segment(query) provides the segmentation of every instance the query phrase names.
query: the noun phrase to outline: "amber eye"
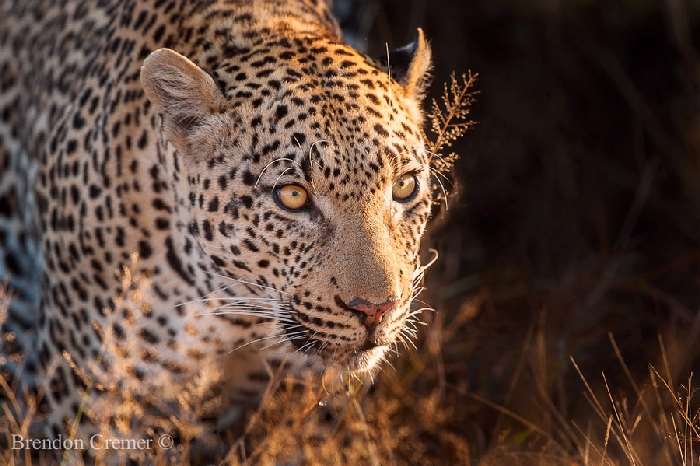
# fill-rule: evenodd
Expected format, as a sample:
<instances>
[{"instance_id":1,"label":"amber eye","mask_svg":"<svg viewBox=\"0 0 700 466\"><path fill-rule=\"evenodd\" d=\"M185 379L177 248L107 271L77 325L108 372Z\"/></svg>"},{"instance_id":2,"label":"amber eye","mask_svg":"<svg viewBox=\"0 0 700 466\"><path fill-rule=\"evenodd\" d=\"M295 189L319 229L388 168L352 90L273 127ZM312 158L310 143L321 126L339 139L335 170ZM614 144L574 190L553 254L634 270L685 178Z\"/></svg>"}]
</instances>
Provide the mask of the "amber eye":
<instances>
[{"instance_id":1,"label":"amber eye","mask_svg":"<svg viewBox=\"0 0 700 466\"><path fill-rule=\"evenodd\" d=\"M276 188L274 197L277 203L283 208L292 211L300 211L307 207L309 196L306 189L296 184L289 184Z\"/></svg>"},{"instance_id":2,"label":"amber eye","mask_svg":"<svg viewBox=\"0 0 700 466\"><path fill-rule=\"evenodd\" d=\"M407 174L400 177L393 185L392 193L394 201L401 202L406 202L412 199L416 194L418 190L418 181L415 174Z\"/></svg>"}]
</instances>

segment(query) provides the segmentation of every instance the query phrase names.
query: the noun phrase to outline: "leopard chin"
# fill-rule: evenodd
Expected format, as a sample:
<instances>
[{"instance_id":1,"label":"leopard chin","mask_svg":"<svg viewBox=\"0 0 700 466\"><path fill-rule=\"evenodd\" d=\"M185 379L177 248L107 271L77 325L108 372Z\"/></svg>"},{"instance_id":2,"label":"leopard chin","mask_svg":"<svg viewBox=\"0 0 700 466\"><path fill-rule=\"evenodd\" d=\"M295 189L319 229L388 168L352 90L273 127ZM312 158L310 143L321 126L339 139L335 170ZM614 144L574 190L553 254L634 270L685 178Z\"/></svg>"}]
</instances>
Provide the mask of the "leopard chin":
<instances>
[{"instance_id":1,"label":"leopard chin","mask_svg":"<svg viewBox=\"0 0 700 466\"><path fill-rule=\"evenodd\" d=\"M389 346L377 346L366 350L361 350L354 352L346 363L346 368L350 373L372 374L377 371L384 360L389 350Z\"/></svg>"},{"instance_id":2,"label":"leopard chin","mask_svg":"<svg viewBox=\"0 0 700 466\"><path fill-rule=\"evenodd\" d=\"M390 346L380 345L368 349L360 348L352 349L350 348L319 354L323 361L327 372L336 372L350 374L360 376L372 376L378 372L389 351Z\"/></svg>"}]
</instances>

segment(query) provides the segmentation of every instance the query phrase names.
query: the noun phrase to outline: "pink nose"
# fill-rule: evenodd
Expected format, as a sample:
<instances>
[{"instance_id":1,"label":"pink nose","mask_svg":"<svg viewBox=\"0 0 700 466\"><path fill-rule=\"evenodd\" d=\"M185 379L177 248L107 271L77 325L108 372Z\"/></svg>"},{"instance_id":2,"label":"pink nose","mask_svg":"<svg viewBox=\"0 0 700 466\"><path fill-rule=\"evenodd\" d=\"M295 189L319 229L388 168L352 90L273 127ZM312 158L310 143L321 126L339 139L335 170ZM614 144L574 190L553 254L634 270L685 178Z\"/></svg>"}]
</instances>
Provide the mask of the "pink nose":
<instances>
[{"instance_id":1,"label":"pink nose","mask_svg":"<svg viewBox=\"0 0 700 466\"><path fill-rule=\"evenodd\" d=\"M364 324L367 326L376 326L381 322L385 314L395 309L399 303L398 301L390 301L380 304L374 304L360 298L355 298L347 305L352 309L364 315Z\"/></svg>"}]
</instances>

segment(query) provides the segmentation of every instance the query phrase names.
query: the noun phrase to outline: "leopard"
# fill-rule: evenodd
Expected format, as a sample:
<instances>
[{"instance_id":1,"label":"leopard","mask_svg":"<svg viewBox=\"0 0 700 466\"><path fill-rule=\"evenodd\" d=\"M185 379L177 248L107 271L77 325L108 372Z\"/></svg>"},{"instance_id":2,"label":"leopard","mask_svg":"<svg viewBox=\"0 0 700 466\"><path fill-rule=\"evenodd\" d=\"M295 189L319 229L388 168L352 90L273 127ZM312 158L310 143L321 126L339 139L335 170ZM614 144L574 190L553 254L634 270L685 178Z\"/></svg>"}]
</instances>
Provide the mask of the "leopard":
<instances>
[{"instance_id":1,"label":"leopard","mask_svg":"<svg viewBox=\"0 0 700 466\"><path fill-rule=\"evenodd\" d=\"M0 279L12 294L3 331L2 369L40 391L47 435L56 437L76 423L91 425L84 399L97 404L106 386L131 387L141 393L174 393L204 367L232 360L230 394L233 401L257 396L269 380L271 368L290 367L372 374L407 335L407 324L416 317L414 302L427 266L421 245L435 206L434 155L428 149L424 129L424 101L432 69L431 46L420 28L413 43L374 58L346 44L327 0L0 0Z\"/></svg>"}]
</instances>

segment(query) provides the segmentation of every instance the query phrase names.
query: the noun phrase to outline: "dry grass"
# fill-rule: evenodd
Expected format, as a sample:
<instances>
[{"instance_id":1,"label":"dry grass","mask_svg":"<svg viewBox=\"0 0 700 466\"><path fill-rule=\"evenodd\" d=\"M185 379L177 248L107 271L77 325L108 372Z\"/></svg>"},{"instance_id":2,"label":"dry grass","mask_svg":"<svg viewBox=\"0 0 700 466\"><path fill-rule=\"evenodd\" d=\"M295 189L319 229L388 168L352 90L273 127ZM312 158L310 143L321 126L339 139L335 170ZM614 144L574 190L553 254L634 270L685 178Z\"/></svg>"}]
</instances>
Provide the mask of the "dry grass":
<instances>
[{"instance_id":1,"label":"dry grass","mask_svg":"<svg viewBox=\"0 0 700 466\"><path fill-rule=\"evenodd\" d=\"M470 390L470 377L460 359L466 356L459 328L474 318L474 308L466 305L448 325L439 313L425 316L430 321L418 346L394 362L395 368L386 368L373 386L353 382L344 384L345 392L333 396L315 379L289 380L278 389L268 391L261 407L249 415L246 422L218 436L204 436L196 417L212 410L222 410L221 401L207 399L206 391L215 375L205 373L194 379L178 397L179 416L159 418L161 429L179 438L179 445L171 450L153 449L129 457L153 464L200 464L213 461L233 465L307 464L312 465L455 465L686 465L700 464L700 414L695 403L692 373L676 386L679 374L674 372L666 346L660 337L658 343L662 355L660 369L649 366L647 381L638 383L611 334L609 350L618 360L618 368L632 390L627 394L610 385L604 373L599 377L587 376L572 357L569 368L580 376L578 392L569 394L586 400L588 408L575 417L564 413L543 387L551 381L536 380L537 391L509 395L526 398L544 412L530 418L508 406L512 402L498 403ZM155 419L145 410L143 397L115 387L109 387L106 404L100 408L118 416L116 425L102 425L103 435L134 437L155 434L137 430L147 420L152 425ZM30 423L36 415L36 399L18 397L4 378L0 378L0 389L5 396L1 406L0 438L10 440L12 433L30 437ZM531 330L521 351L523 365L510 375L514 386L535 360L547 359L545 337L540 328ZM36 456L27 450L3 450L0 455L1 464L53 464L54 458ZM67 451L62 458L68 464L82 464L82 459ZM479 417L486 411L495 422L479 424ZM107 464L118 457L98 455L98 464ZM151 406L164 403L161 397L144 400ZM492 424L492 432L486 433L485 424Z\"/></svg>"}]
</instances>

